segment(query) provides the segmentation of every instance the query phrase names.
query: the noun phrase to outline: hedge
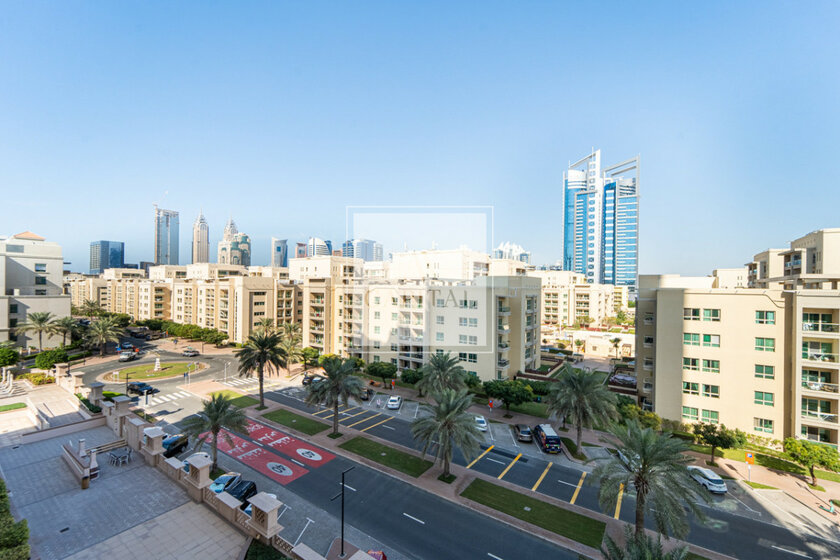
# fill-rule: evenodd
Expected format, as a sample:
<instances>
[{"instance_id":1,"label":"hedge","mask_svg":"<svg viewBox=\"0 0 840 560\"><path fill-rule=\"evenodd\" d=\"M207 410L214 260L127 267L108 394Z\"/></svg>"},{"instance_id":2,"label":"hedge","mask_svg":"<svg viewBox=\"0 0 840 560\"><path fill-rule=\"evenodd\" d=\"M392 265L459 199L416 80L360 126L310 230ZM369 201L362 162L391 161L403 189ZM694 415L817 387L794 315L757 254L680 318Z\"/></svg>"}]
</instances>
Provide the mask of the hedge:
<instances>
[{"instance_id":1,"label":"hedge","mask_svg":"<svg viewBox=\"0 0 840 560\"><path fill-rule=\"evenodd\" d=\"M76 393L76 397L80 400L91 413L98 413L102 411L101 407L90 402L87 398L83 397L80 393Z\"/></svg>"},{"instance_id":2,"label":"hedge","mask_svg":"<svg viewBox=\"0 0 840 560\"><path fill-rule=\"evenodd\" d=\"M10 505L6 488L4 481L0 478L0 559L5 560L27 560L30 555L30 548L28 544L29 533L27 521L23 520L15 522L10 510Z\"/></svg>"},{"instance_id":3,"label":"hedge","mask_svg":"<svg viewBox=\"0 0 840 560\"><path fill-rule=\"evenodd\" d=\"M54 349L52 350L46 350L37 355L35 359L35 366L40 369L45 370L51 370L56 363L66 363L68 360L68 353L63 349Z\"/></svg>"}]
</instances>

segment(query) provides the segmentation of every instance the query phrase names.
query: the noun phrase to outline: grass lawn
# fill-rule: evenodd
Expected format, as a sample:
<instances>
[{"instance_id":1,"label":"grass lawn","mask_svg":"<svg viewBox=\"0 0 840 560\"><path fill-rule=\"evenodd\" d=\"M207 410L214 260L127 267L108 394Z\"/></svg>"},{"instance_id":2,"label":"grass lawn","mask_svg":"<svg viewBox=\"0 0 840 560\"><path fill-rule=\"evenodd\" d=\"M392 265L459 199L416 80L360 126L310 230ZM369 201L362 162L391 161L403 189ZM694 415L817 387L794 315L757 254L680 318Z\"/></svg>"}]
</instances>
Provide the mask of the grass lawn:
<instances>
[{"instance_id":1,"label":"grass lawn","mask_svg":"<svg viewBox=\"0 0 840 560\"><path fill-rule=\"evenodd\" d=\"M579 460L586 460L587 457L583 454L579 452L577 447L575 443L572 439L565 437L560 437L561 440L568 450L573 457Z\"/></svg>"},{"instance_id":2,"label":"grass lawn","mask_svg":"<svg viewBox=\"0 0 840 560\"><path fill-rule=\"evenodd\" d=\"M605 529L605 523L561 508L477 478L460 494L462 496L527 522L594 548L598 549L602 542Z\"/></svg>"},{"instance_id":3,"label":"grass lawn","mask_svg":"<svg viewBox=\"0 0 840 560\"><path fill-rule=\"evenodd\" d=\"M442 474L437 477L437 479L447 484L451 484L456 478L456 476L452 474L445 476Z\"/></svg>"},{"instance_id":4,"label":"grass lawn","mask_svg":"<svg viewBox=\"0 0 840 560\"><path fill-rule=\"evenodd\" d=\"M280 409L264 414L263 417L284 426L288 426L308 435L314 435L330 428L329 425L295 413L283 409Z\"/></svg>"},{"instance_id":5,"label":"grass lawn","mask_svg":"<svg viewBox=\"0 0 840 560\"><path fill-rule=\"evenodd\" d=\"M813 490L824 492L826 491L825 488L819 485L813 485L809 483L807 483L808 487L812 489Z\"/></svg>"},{"instance_id":6,"label":"grass lawn","mask_svg":"<svg viewBox=\"0 0 840 560\"><path fill-rule=\"evenodd\" d=\"M800 475L809 476L806 469L792 462L782 458L756 452L754 453L755 463L768 468ZM745 461L745 449L727 449L722 453L718 450L717 454L732 460ZM816 478L836 482L840 482L840 473L821 470L815 470Z\"/></svg>"},{"instance_id":7,"label":"grass lawn","mask_svg":"<svg viewBox=\"0 0 840 560\"><path fill-rule=\"evenodd\" d=\"M19 402L0 406L0 412L2 412L19 409L26 408L27 406L25 403Z\"/></svg>"},{"instance_id":8,"label":"grass lawn","mask_svg":"<svg viewBox=\"0 0 840 560\"><path fill-rule=\"evenodd\" d=\"M240 408L243 408L259 404L259 400L255 398L230 390L223 390L211 393L211 397L220 394L231 399L233 405Z\"/></svg>"},{"instance_id":9,"label":"grass lawn","mask_svg":"<svg viewBox=\"0 0 840 560\"><path fill-rule=\"evenodd\" d=\"M154 423L158 420L152 415L147 413L142 410L136 409L132 411L138 416L144 419L147 422Z\"/></svg>"},{"instance_id":10,"label":"grass lawn","mask_svg":"<svg viewBox=\"0 0 840 560\"><path fill-rule=\"evenodd\" d=\"M748 481L744 481L744 483L755 489L770 489L775 490L778 488L771 486L762 484L754 482Z\"/></svg>"},{"instance_id":11,"label":"grass lawn","mask_svg":"<svg viewBox=\"0 0 840 560\"><path fill-rule=\"evenodd\" d=\"M708 560L706 557L690 552L689 551L686 557L686 560Z\"/></svg>"},{"instance_id":12,"label":"grass lawn","mask_svg":"<svg viewBox=\"0 0 840 560\"><path fill-rule=\"evenodd\" d=\"M520 405L512 405L509 412L525 414L537 417L548 418L547 405L545 402L538 403L531 401L533 402L524 403ZM473 400L475 404L486 406L488 403L488 398L474 395ZM506 410L502 405L501 410Z\"/></svg>"},{"instance_id":13,"label":"grass lawn","mask_svg":"<svg viewBox=\"0 0 840 560\"><path fill-rule=\"evenodd\" d=\"M290 560L288 557L273 547L263 544L255 539L250 544L245 556L245 560Z\"/></svg>"},{"instance_id":14,"label":"grass lawn","mask_svg":"<svg viewBox=\"0 0 840 560\"><path fill-rule=\"evenodd\" d=\"M338 446L341 448L399 471L416 478L433 466L433 462L397 450L388 446L380 444L362 436L358 436Z\"/></svg>"},{"instance_id":15,"label":"grass lawn","mask_svg":"<svg viewBox=\"0 0 840 560\"><path fill-rule=\"evenodd\" d=\"M161 363L161 371L154 372L154 363L143 364L122 369L118 373L118 380L125 381L127 374L129 377L129 381L138 381L182 375L187 371L188 365L191 372L194 371L192 367L192 363L182 362L176 362L172 363Z\"/></svg>"}]
</instances>

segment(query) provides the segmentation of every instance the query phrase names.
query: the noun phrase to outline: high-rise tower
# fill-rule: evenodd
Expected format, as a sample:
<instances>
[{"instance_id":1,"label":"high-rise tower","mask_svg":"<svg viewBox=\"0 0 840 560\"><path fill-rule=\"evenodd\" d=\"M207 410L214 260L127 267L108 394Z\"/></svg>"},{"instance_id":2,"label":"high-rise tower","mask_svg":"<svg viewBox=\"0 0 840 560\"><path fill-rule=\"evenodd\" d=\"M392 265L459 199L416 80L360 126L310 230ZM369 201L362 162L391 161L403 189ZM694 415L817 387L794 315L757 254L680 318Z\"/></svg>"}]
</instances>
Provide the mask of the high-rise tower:
<instances>
[{"instance_id":1,"label":"high-rise tower","mask_svg":"<svg viewBox=\"0 0 840 560\"><path fill-rule=\"evenodd\" d=\"M288 267L288 244L286 239L280 239L272 237L271 242L271 256L270 263L272 267Z\"/></svg>"},{"instance_id":2,"label":"high-rise tower","mask_svg":"<svg viewBox=\"0 0 840 560\"><path fill-rule=\"evenodd\" d=\"M223 239L218 245L218 257L217 262L220 264L233 264L237 265L250 266L251 262L251 244L249 236L243 233L238 232L235 222L230 218L224 230Z\"/></svg>"},{"instance_id":3,"label":"high-rise tower","mask_svg":"<svg viewBox=\"0 0 840 560\"><path fill-rule=\"evenodd\" d=\"M205 263L209 262L209 226L201 211L193 226L192 255L192 263Z\"/></svg>"},{"instance_id":4,"label":"high-rise tower","mask_svg":"<svg viewBox=\"0 0 840 560\"><path fill-rule=\"evenodd\" d=\"M155 205L155 236L154 263L157 265L166 264L179 265L179 213L175 211L162 209Z\"/></svg>"}]
</instances>

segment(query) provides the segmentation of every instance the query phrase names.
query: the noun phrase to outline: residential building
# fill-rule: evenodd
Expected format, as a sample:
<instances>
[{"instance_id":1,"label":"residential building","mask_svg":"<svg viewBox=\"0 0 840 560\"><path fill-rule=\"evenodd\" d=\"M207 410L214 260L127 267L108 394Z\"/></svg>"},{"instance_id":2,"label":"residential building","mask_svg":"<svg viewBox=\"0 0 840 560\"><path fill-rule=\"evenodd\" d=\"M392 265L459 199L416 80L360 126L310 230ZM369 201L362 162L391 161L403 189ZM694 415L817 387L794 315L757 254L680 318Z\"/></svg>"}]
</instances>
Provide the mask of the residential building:
<instances>
[{"instance_id":1,"label":"residential building","mask_svg":"<svg viewBox=\"0 0 840 560\"><path fill-rule=\"evenodd\" d=\"M524 250L524 248L519 245L508 242L506 242L499 245L493 252L493 259L506 259L518 261L528 264L531 264L531 253Z\"/></svg>"},{"instance_id":2,"label":"residential building","mask_svg":"<svg viewBox=\"0 0 840 560\"><path fill-rule=\"evenodd\" d=\"M544 326L571 326L582 322L587 318L596 324L605 324L607 317L616 317L620 311L626 312L628 308L628 288L624 286L588 283L585 274L571 271L541 270L529 270L526 275L541 279L542 316L541 321Z\"/></svg>"},{"instance_id":3,"label":"residential building","mask_svg":"<svg viewBox=\"0 0 840 560\"><path fill-rule=\"evenodd\" d=\"M70 296L65 294L64 286L62 249L57 243L47 242L44 238L27 231L13 236L0 236L0 341L12 340L22 347L38 347L38 336L33 334L17 334L14 328L25 322L28 315L34 312L50 312L57 318L70 316ZM57 335L43 335L43 343L45 347L55 346L61 343L61 337Z\"/></svg>"},{"instance_id":4,"label":"residential building","mask_svg":"<svg viewBox=\"0 0 840 560\"><path fill-rule=\"evenodd\" d=\"M162 209L155 205L155 236L154 259L155 265L179 265L179 213L175 211Z\"/></svg>"},{"instance_id":5,"label":"residential building","mask_svg":"<svg viewBox=\"0 0 840 560\"><path fill-rule=\"evenodd\" d=\"M288 267L288 262L289 258L288 253L288 244L286 239L280 239L272 237L271 242L271 256L270 263L272 267L279 268L283 268Z\"/></svg>"},{"instance_id":6,"label":"residential building","mask_svg":"<svg viewBox=\"0 0 840 560\"><path fill-rule=\"evenodd\" d=\"M342 256L347 257L352 257L361 259L366 262L379 261L383 261L383 245L372 240L362 239L354 239L344 242L342 249Z\"/></svg>"},{"instance_id":7,"label":"residential building","mask_svg":"<svg viewBox=\"0 0 840 560\"><path fill-rule=\"evenodd\" d=\"M837 447L840 437L840 269L840 229L823 229L791 241L789 249L770 249L757 254L747 266L747 287L740 287L730 272L704 278L641 275L637 307L636 358L641 403L663 416L673 420L719 422L757 435L779 440L789 437L804 438Z\"/></svg>"},{"instance_id":8,"label":"residential building","mask_svg":"<svg viewBox=\"0 0 840 560\"><path fill-rule=\"evenodd\" d=\"M631 293L635 293L638 268L639 185L639 157L632 158L615 165L601 169L601 150L595 150L589 155L570 165L564 176L564 269L584 274L590 283L626 285ZM630 172L631 176L623 177Z\"/></svg>"},{"instance_id":9,"label":"residential building","mask_svg":"<svg viewBox=\"0 0 840 560\"><path fill-rule=\"evenodd\" d=\"M454 250L424 250L393 253L389 269L389 278L397 280L420 279L470 280L490 274L491 257L487 254L462 247Z\"/></svg>"},{"instance_id":10,"label":"residential building","mask_svg":"<svg viewBox=\"0 0 840 560\"><path fill-rule=\"evenodd\" d=\"M109 268L120 268L124 267L124 242L108 241L101 240L90 243L90 265L89 269L91 274L98 274Z\"/></svg>"},{"instance_id":11,"label":"residential building","mask_svg":"<svg viewBox=\"0 0 840 560\"><path fill-rule=\"evenodd\" d=\"M230 218L224 230L223 238L218 245L218 252L217 263L222 264L241 265L246 267L251 265L251 244L250 237L243 233L238 232L235 222Z\"/></svg>"},{"instance_id":12,"label":"residential building","mask_svg":"<svg viewBox=\"0 0 840 560\"><path fill-rule=\"evenodd\" d=\"M193 224L192 253L192 263L205 263L209 262L209 226L201 211Z\"/></svg>"}]
</instances>

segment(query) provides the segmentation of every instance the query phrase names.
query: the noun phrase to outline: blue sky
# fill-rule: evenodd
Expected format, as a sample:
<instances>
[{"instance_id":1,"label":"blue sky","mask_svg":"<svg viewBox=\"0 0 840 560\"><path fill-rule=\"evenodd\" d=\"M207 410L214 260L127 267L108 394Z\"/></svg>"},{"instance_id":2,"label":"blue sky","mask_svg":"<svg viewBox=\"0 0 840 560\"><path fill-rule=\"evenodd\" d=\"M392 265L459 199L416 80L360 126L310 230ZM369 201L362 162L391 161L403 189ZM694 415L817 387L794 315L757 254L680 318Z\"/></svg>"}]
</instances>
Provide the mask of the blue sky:
<instances>
[{"instance_id":1,"label":"blue sky","mask_svg":"<svg viewBox=\"0 0 840 560\"><path fill-rule=\"evenodd\" d=\"M269 237L343 239L347 206L394 205L493 206L493 238L517 242L533 252L536 263L560 259L562 174L566 165L599 146L606 164L642 154L640 272L704 274L716 267L743 265L752 254L818 228L839 226L840 189L833 169L840 143L839 3L687 3L389 2L68 2L5 2L0 25L0 180L2 233L32 230L62 244L74 270L86 270L91 239L125 240L128 261L150 260L153 246L153 202L181 211L181 256L188 256L192 220L203 207L215 245L229 215L253 238L255 264L269 261Z\"/></svg>"}]
</instances>

